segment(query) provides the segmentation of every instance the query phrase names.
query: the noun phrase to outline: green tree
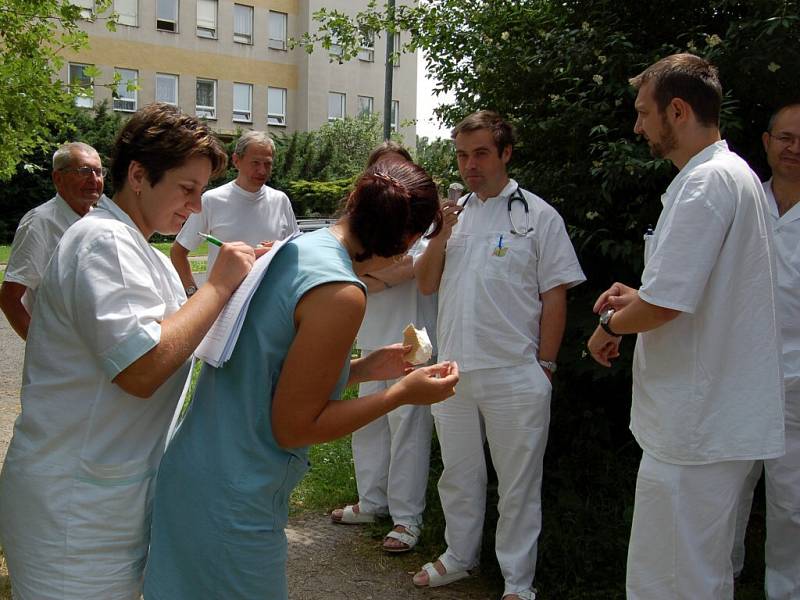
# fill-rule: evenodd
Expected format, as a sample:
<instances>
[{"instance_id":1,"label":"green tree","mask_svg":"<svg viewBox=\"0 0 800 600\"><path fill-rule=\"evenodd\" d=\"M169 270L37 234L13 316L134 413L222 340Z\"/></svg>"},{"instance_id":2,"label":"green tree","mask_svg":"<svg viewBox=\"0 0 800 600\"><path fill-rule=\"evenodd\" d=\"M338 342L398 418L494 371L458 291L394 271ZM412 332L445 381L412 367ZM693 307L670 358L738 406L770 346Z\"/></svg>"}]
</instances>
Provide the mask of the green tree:
<instances>
[{"instance_id":1,"label":"green tree","mask_svg":"<svg viewBox=\"0 0 800 600\"><path fill-rule=\"evenodd\" d=\"M0 93L0 181L9 179L16 171L17 165L37 149L48 148L48 133L53 125L63 122L74 102L74 96L86 92L81 88L72 88L58 79L58 74L64 63L62 52L66 50L78 51L88 45L88 35L79 28L82 9L64 0L0 0L0 79L3 83ZM111 5L111 0L95 0L95 12L102 14ZM108 27L114 28L114 19L108 19Z\"/></svg>"}]
</instances>

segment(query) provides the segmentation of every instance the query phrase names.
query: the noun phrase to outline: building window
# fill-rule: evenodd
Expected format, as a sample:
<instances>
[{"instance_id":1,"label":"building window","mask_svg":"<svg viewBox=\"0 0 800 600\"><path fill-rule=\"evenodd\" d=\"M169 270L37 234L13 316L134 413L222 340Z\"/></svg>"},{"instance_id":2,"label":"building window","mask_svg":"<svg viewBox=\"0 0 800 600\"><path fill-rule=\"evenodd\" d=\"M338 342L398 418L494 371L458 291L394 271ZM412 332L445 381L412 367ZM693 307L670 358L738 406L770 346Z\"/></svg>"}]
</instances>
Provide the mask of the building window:
<instances>
[{"instance_id":1,"label":"building window","mask_svg":"<svg viewBox=\"0 0 800 600\"><path fill-rule=\"evenodd\" d=\"M233 83L233 121L242 122L252 122L252 84Z\"/></svg>"},{"instance_id":2,"label":"building window","mask_svg":"<svg viewBox=\"0 0 800 600\"><path fill-rule=\"evenodd\" d=\"M286 126L286 106L287 90L283 88L278 88L268 87L268 116L267 120L268 124Z\"/></svg>"},{"instance_id":3,"label":"building window","mask_svg":"<svg viewBox=\"0 0 800 600\"><path fill-rule=\"evenodd\" d=\"M138 75L138 71L130 69L120 68L115 68L115 74L119 75L119 81L117 84L113 99L113 109L118 111L133 112L137 110L137 99L138 93L136 89L132 89L137 83Z\"/></svg>"},{"instance_id":4,"label":"building window","mask_svg":"<svg viewBox=\"0 0 800 600\"><path fill-rule=\"evenodd\" d=\"M394 50L393 67L400 67L401 42L401 37L399 32L394 32L394 45L393 52Z\"/></svg>"},{"instance_id":5,"label":"building window","mask_svg":"<svg viewBox=\"0 0 800 600\"><path fill-rule=\"evenodd\" d=\"M200 79L196 79L196 116L208 119L216 119L216 90L217 84L216 80Z\"/></svg>"},{"instance_id":6,"label":"building window","mask_svg":"<svg viewBox=\"0 0 800 600\"><path fill-rule=\"evenodd\" d=\"M335 92L329 92L328 115L328 120L332 121L345 118L346 113L346 94Z\"/></svg>"},{"instance_id":7,"label":"building window","mask_svg":"<svg viewBox=\"0 0 800 600\"><path fill-rule=\"evenodd\" d=\"M114 11L118 16L117 24L135 27L138 26L138 0L114 0Z\"/></svg>"},{"instance_id":8,"label":"building window","mask_svg":"<svg viewBox=\"0 0 800 600\"><path fill-rule=\"evenodd\" d=\"M363 36L362 44L358 53L358 59L362 61L369 62L374 62L374 35Z\"/></svg>"},{"instance_id":9,"label":"building window","mask_svg":"<svg viewBox=\"0 0 800 600\"><path fill-rule=\"evenodd\" d=\"M368 116L373 113L374 101L374 97L364 96L358 96L358 117Z\"/></svg>"},{"instance_id":10,"label":"building window","mask_svg":"<svg viewBox=\"0 0 800 600\"><path fill-rule=\"evenodd\" d=\"M233 38L235 42L247 44L252 44L253 36L253 7L239 4L234 4L234 34Z\"/></svg>"},{"instance_id":11,"label":"building window","mask_svg":"<svg viewBox=\"0 0 800 600\"><path fill-rule=\"evenodd\" d=\"M196 26L197 36L206 38L217 39L217 18L218 0L197 0L197 22Z\"/></svg>"},{"instance_id":12,"label":"building window","mask_svg":"<svg viewBox=\"0 0 800 600\"><path fill-rule=\"evenodd\" d=\"M288 14L274 11L269 11L269 36L268 47L274 49L283 50L287 49Z\"/></svg>"},{"instance_id":13,"label":"building window","mask_svg":"<svg viewBox=\"0 0 800 600\"><path fill-rule=\"evenodd\" d=\"M399 108L399 101L393 99L391 110L391 129L394 131L398 131L400 109Z\"/></svg>"},{"instance_id":14,"label":"building window","mask_svg":"<svg viewBox=\"0 0 800 600\"><path fill-rule=\"evenodd\" d=\"M156 29L161 31L178 32L178 0L157 0L156 13Z\"/></svg>"},{"instance_id":15,"label":"building window","mask_svg":"<svg viewBox=\"0 0 800 600\"><path fill-rule=\"evenodd\" d=\"M75 95L75 105L79 107L90 108L93 106L93 79L86 74L86 70L90 65L75 63L69 63L69 79L68 81L70 89Z\"/></svg>"},{"instance_id":16,"label":"building window","mask_svg":"<svg viewBox=\"0 0 800 600\"><path fill-rule=\"evenodd\" d=\"M94 11L95 7L94 0L70 0L70 4L74 5L80 8L80 14L81 18L89 20L94 20Z\"/></svg>"},{"instance_id":17,"label":"building window","mask_svg":"<svg viewBox=\"0 0 800 600\"><path fill-rule=\"evenodd\" d=\"M331 37L331 44L328 52L331 57L341 58L343 54L343 50L338 38L334 33Z\"/></svg>"},{"instance_id":18,"label":"building window","mask_svg":"<svg viewBox=\"0 0 800 600\"><path fill-rule=\"evenodd\" d=\"M155 84L155 101L164 102L173 105L178 105L178 75L160 73L156 73Z\"/></svg>"}]
</instances>

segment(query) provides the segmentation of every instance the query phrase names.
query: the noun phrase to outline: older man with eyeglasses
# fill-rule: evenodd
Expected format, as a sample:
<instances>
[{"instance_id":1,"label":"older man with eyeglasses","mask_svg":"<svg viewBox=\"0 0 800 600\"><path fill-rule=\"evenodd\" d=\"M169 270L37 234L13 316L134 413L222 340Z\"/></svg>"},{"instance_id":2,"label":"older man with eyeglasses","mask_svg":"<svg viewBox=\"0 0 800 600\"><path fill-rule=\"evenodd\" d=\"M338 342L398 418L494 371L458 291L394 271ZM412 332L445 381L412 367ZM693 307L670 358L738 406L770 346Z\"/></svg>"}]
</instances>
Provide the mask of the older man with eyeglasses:
<instances>
[{"instance_id":1,"label":"older man with eyeglasses","mask_svg":"<svg viewBox=\"0 0 800 600\"><path fill-rule=\"evenodd\" d=\"M735 545L732 557L734 573L739 575L744 563L744 538L755 487L763 469L765 477L766 505L765 591L768 600L787 600L800 597L800 255L797 251L800 240L800 99L780 107L773 113L762 139L772 176L764 185L774 237L778 287L776 303L778 321L781 327L784 388L785 392L785 430L786 452L784 456L756 463L746 482L739 507Z\"/></svg>"},{"instance_id":2,"label":"older man with eyeglasses","mask_svg":"<svg viewBox=\"0 0 800 600\"><path fill-rule=\"evenodd\" d=\"M53 198L29 211L21 219L15 234L3 283L0 287L0 307L14 330L24 341L27 337L35 293L47 264L61 237L68 227L85 215L103 194L105 169L96 150L89 145L79 142L73 142L60 146L53 155L53 168L52 177L57 193Z\"/></svg>"}]
</instances>

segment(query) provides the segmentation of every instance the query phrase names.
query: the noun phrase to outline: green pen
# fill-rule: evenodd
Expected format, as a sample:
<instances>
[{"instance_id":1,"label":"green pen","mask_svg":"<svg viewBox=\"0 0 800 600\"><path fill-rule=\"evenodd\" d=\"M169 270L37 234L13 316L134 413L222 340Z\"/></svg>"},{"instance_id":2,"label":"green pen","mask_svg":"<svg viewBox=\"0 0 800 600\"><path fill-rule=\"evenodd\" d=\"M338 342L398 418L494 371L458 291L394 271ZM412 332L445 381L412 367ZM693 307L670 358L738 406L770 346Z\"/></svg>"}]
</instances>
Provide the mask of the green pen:
<instances>
[{"instance_id":1,"label":"green pen","mask_svg":"<svg viewBox=\"0 0 800 600\"><path fill-rule=\"evenodd\" d=\"M223 245L223 242L211 235L206 233L198 232L199 236L205 239L210 243L220 247Z\"/></svg>"}]
</instances>

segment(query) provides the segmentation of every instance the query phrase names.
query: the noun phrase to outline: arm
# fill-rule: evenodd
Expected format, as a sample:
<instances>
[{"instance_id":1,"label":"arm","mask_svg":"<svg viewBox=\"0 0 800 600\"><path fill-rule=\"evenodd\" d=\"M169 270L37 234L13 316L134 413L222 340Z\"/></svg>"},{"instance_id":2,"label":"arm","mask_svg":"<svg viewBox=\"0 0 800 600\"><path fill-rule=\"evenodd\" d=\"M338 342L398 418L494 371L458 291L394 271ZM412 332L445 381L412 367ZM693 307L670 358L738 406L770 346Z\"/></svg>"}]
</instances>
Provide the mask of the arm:
<instances>
[{"instance_id":1,"label":"arm","mask_svg":"<svg viewBox=\"0 0 800 600\"><path fill-rule=\"evenodd\" d=\"M407 254L400 262L370 274L366 274L360 278L366 284L368 293L373 294L377 293L414 278L413 258Z\"/></svg>"},{"instance_id":2,"label":"arm","mask_svg":"<svg viewBox=\"0 0 800 600\"><path fill-rule=\"evenodd\" d=\"M556 362L566 323L567 308L566 303L566 293L567 287L564 283L541 294L542 310L540 320L539 360ZM552 380L552 374L549 370L544 369L546 375Z\"/></svg>"},{"instance_id":3,"label":"arm","mask_svg":"<svg viewBox=\"0 0 800 600\"><path fill-rule=\"evenodd\" d=\"M112 381L129 394L144 398L150 397L188 358L203 338L232 294L252 267L257 255L252 248L240 242L223 244L206 284L177 311L162 321L159 343L121 371Z\"/></svg>"},{"instance_id":4,"label":"arm","mask_svg":"<svg viewBox=\"0 0 800 600\"><path fill-rule=\"evenodd\" d=\"M402 404L436 402L451 395L458 378L457 367L449 364L432 366L417 370L387 390L353 400L331 400L331 395L350 350L365 310L365 297L361 290L350 284L327 284L313 289L302 298L295 311L297 332L285 360L273 399L272 418L273 431L277 442L284 448L298 447L330 440L346 435Z\"/></svg>"},{"instance_id":5,"label":"arm","mask_svg":"<svg viewBox=\"0 0 800 600\"><path fill-rule=\"evenodd\" d=\"M676 310L658 306L647 302L640 298L637 291L625 286L628 290L633 290L633 292L624 294L624 307L617 310L608 324L613 331L620 335L649 331L658 328L679 316L681 312ZM613 336L598 326L587 344L590 354L600 364L607 367L611 366L610 359L615 358L619 355L618 349L621 338Z\"/></svg>"},{"instance_id":6,"label":"arm","mask_svg":"<svg viewBox=\"0 0 800 600\"><path fill-rule=\"evenodd\" d=\"M452 229L457 222L459 214L464 208L451 202L446 202L442 205L443 219L443 226L438 235L430 239L427 247L423 253L419 255L413 266L414 276L417 280L420 292L425 295L433 294L438 290L444 268L447 241L452 233Z\"/></svg>"},{"instance_id":7,"label":"arm","mask_svg":"<svg viewBox=\"0 0 800 600\"><path fill-rule=\"evenodd\" d=\"M172 245L170 251L170 259L177 272L185 291L190 287L197 287L192 273L190 264L188 257L190 251L175 240Z\"/></svg>"},{"instance_id":8,"label":"arm","mask_svg":"<svg viewBox=\"0 0 800 600\"><path fill-rule=\"evenodd\" d=\"M8 281L4 281L0 287L0 307L14 330L23 340L27 340L27 335L30 323L30 316L22 303L22 298L28 288L24 285L19 283Z\"/></svg>"}]
</instances>

